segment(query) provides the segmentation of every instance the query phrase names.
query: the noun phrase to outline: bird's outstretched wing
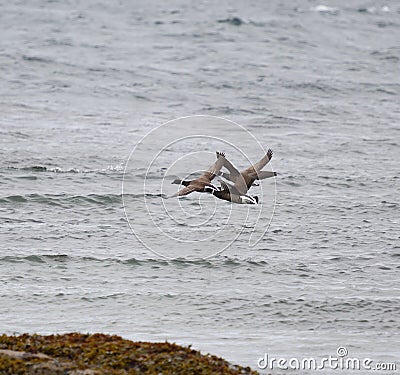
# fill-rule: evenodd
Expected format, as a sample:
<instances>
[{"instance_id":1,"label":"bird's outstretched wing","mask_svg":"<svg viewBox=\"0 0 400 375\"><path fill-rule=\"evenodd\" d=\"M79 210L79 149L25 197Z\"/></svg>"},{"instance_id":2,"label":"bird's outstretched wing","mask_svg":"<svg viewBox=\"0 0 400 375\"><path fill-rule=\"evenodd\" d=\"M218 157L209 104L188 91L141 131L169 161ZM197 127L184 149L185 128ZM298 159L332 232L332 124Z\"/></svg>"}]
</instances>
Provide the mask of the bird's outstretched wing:
<instances>
[{"instance_id":1,"label":"bird's outstretched wing","mask_svg":"<svg viewBox=\"0 0 400 375\"><path fill-rule=\"evenodd\" d=\"M230 173L229 178L228 175L223 173L222 172L222 177L228 177L231 181L235 182L238 176L239 178L240 174L240 173L238 169L226 158L224 158L224 162L223 165Z\"/></svg>"},{"instance_id":2,"label":"bird's outstretched wing","mask_svg":"<svg viewBox=\"0 0 400 375\"><path fill-rule=\"evenodd\" d=\"M211 182L219 173L224 163L225 158L225 154L221 152L216 152L217 158L216 162L212 165L210 166L208 170L203 173L199 178L199 180L201 180Z\"/></svg>"},{"instance_id":3,"label":"bird's outstretched wing","mask_svg":"<svg viewBox=\"0 0 400 375\"><path fill-rule=\"evenodd\" d=\"M272 177L276 176L277 174L276 172L268 171L260 171L256 173L252 173L248 176L257 180L261 180Z\"/></svg>"},{"instance_id":4,"label":"bird's outstretched wing","mask_svg":"<svg viewBox=\"0 0 400 375\"><path fill-rule=\"evenodd\" d=\"M233 182L234 184L230 189L231 193L241 195L246 194L249 188L247 185L247 181L244 178L244 177L230 161L225 158L224 163L224 167L230 172L229 175L227 179Z\"/></svg>"},{"instance_id":5,"label":"bird's outstretched wing","mask_svg":"<svg viewBox=\"0 0 400 375\"><path fill-rule=\"evenodd\" d=\"M190 185L186 187L178 191L178 192L171 196L171 197L184 196L189 194L195 191L196 191L196 187Z\"/></svg>"},{"instance_id":6,"label":"bird's outstretched wing","mask_svg":"<svg viewBox=\"0 0 400 375\"><path fill-rule=\"evenodd\" d=\"M272 158L273 154L273 150L269 149L266 155L259 161L242 172L242 174L251 174L256 172L257 173L266 165L267 165Z\"/></svg>"}]
</instances>

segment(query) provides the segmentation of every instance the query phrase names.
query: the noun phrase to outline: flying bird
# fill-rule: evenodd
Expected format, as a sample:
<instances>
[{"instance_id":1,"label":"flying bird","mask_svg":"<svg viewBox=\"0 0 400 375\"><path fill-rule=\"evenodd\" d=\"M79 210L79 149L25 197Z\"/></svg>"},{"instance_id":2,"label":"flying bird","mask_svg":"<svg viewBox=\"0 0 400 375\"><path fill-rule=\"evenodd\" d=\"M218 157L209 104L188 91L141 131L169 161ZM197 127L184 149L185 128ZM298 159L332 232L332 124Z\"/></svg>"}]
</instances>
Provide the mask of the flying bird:
<instances>
[{"instance_id":1,"label":"flying bird","mask_svg":"<svg viewBox=\"0 0 400 375\"><path fill-rule=\"evenodd\" d=\"M236 189L239 194L246 194L247 192L256 180L261 180L272 177L276 176L277 172L267 171L260 170L265 167L269 162L272 158L273 154L273 150L269 149L262 159L253 165L244 170L240 172L238 170L228 159L224 158L224 167L228 169L229 173L220 172L219 176L220 175L224 178L234 183L233 187Z\"/></svg>"},{"instance_id":2,"label":"flying bird","mask_svg":"<svg viewBox=\"0 0 400 375\"><path fill-rule=\"evenodd\" d=\"M186 186L171 197L182 196L187 195L193 192L204 192L211 193L214 191L218 190L218 188L211 184L211 181L219 174L221 169L225 162L225 154L221 152L216 152L217 158L216 162L210 166L208 170L203 173L200 177L194 180L185 180L175 179L171 184L178 184Z\"/></svg>"},{"instance_id":3,"label":"flying bird","mask_svg":"<svg viewBox=\"0 0 400 375\"><path fill-rule=\"evenodd\" d=\"M233 186L229 186L225 183L222 180L221 185L221 189L215 190L210 193L220 199L240 204L258 204L259 200L258 196L242 195L241 194L237 192Z\"/></svg>"},{"instance_id":4,"label":"flying bird","mask_svg":"<svg viewBox=\"0 0 400 375\"><path fill-rule=\"evenodd\" d=\"M276 172L264 171L260 170L268 164L272 157L273 152L270 148L265 156L259 161L241 172L226 158L223 159L225 168L230 172L228 173L220 172L219 175L232 182L233 184L228 184L222 181L221 182L221 189L210 192L219 199L230 201L234 203L249 204L258 204L258 196L250 196L246 194L256 180L260 180L271 177L276 176Z\"/></svg>"}]
</instances>

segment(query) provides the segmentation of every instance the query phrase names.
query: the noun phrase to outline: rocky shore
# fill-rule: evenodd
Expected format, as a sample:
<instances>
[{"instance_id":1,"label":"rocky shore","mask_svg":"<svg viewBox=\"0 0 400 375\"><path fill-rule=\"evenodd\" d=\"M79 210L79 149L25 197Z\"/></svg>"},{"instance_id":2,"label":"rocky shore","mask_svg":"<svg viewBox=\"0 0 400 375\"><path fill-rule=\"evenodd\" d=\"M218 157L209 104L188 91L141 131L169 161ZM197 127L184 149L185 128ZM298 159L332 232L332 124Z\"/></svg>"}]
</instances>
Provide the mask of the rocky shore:
<instances>
[{"instance_id":1,"label":"rocky shore","mask_svg":"<svg viewBox=\"0 0 400 375\"><path fill-rule=\"evenodd\" d=\"M205 355L188 347L184 347L166 342L161 343L143 342L134 342L114 335L69 333L68 334L44 336L33 334L25 334L17 336L0 335L0 375L56 375L147 374L161 375L178 374L187 375L194 374L198 375L213 374L233 375L240 374L258 374L249 368L231 364L224 359L211 355Z\"/></svg>"}]
</instances>

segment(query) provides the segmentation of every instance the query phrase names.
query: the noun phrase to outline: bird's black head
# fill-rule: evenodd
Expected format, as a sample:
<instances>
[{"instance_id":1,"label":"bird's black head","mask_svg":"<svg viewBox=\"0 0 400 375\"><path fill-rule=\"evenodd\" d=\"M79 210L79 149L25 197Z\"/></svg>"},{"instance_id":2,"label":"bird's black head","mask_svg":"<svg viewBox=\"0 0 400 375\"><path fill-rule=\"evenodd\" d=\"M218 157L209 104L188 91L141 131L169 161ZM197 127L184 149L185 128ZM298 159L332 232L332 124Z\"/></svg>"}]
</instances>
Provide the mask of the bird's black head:
<instances>
[{"instance_id":1,"label":"bird's black head","mask_svg":"<svg viewBox=\"0 0 400 375\"><path fill-rule=\"evenodd\" d=\"M180 184L183 182L179 179L175 179L175 180L170 183L172 184Z\"/></svg>"}]
</instances>

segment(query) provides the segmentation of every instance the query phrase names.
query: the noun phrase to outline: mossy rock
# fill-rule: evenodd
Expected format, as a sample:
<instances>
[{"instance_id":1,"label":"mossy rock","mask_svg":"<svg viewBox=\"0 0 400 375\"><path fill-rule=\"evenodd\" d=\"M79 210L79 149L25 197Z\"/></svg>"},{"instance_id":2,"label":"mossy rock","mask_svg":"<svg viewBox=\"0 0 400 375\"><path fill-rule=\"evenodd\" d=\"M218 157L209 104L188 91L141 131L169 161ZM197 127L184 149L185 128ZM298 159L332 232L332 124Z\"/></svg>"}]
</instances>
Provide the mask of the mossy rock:
<instances>
[{"instance_id":1,"label":"mossy rock","mask_svg":"<svg viewBox=\"0 0 400 375\"><path fill-rule=\"evenodd\" d=\"M194 375L220 374L225 375L250 374L259 374L249 368L233 365L221 358L210 355L204 355L197 351L190 348L168 343L133 342L114 335L68 333L70 334L44 336L25 334L17 336L0 335L0 375L28 375L32 374L39 375L93 375L107 374L111 375L134 374L175 375L179 374Z\"/></svg>"}]
</instances>

